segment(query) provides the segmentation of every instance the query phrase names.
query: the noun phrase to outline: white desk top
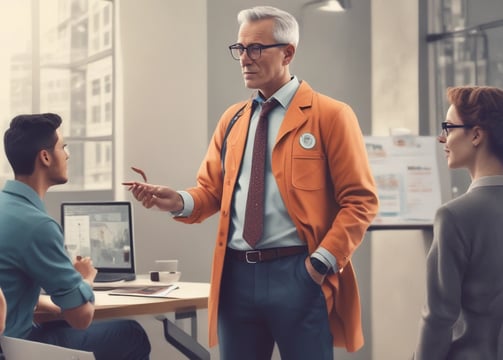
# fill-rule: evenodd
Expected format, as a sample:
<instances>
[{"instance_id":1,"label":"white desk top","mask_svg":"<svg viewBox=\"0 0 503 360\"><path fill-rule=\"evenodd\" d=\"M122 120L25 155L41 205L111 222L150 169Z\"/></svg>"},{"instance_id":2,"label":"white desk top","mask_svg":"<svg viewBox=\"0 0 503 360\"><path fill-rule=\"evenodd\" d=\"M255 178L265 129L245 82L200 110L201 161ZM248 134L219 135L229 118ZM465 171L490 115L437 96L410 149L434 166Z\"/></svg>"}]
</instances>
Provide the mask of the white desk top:
<instances>
[{"instance_id":1,"label":"white desk top","mask_svg":"<svg viewBox=\"0 0 503 360\"><path fill-rule=\"evenodd\" d=\"M169 300L184 299L208 299L210 288L210 283L207 283L175 282L178 288L169 293L169 298L158 298L129 296L115 296L109 295L109 291L95 290L95 306L128 305L132 303L139 304L144 303L161 302ZM128 282L127 286L123 286L121 284L116 288L128 287L126 288L135 287L157 286L168 285L163 283L147 281L149 282L136 280Z\"/></svg>"},{"instance_id":2,"label":"white desk top","mask_svg":"<svg viewBox=\"0 0 503 360\"><path fill-rule=\"evenodd\" d=\"M109 295L109 291L95 291L95 310L94 319L103 319L123 317L150 314L160 314L181 311L207 308L210 288L210 283L176 282L179 288L170 293L171 298L160 298L129 296L117 296ZM163 283L156 282L152 282L148 279L141 276L136 280L127 282L127 287L137 286L141 287L144 286L163 285ZM58 317L53 314L37 312L35 315L36 320L40 322L54 320ZM123 287L121 283L118 287Z\"/></svg>"}]
</instances>

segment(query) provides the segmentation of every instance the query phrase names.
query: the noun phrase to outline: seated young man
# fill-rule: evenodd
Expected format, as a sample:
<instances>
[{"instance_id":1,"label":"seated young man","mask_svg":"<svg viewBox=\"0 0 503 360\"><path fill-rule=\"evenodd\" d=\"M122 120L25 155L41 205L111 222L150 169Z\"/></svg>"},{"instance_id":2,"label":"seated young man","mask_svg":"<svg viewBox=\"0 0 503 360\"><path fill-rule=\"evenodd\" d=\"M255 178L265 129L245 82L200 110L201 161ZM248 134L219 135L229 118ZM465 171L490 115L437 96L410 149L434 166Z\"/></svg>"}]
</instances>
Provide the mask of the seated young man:
<instances>
[{"instance_id":1,"label":"seated young man","mask_svg":"<svg viewBox=\"0 0 503 360\"><path fill-rule=\"evenodd\" d=\"M62 135L59 130L62 120L57 114L47 114L21 115L14 118L4 135L5 152L14 172L14 180L7 180L0 196L0 284L8 305L4 335L27 339L75 349L93 352L97 360L124 359L141 360L150 358L150 342L144 330L137 322L130 320L117 320L92 323L94 312L94 296L92 285L97 272L89 258L75 259L73 263L65 251L62 230L58 223L46 213L43 199L50 186L67 183L67 162L69 158ZM64 320L37 324L33 323L34 311L37 305L60 314ZM45 290L52 301L39 303L40 289Z\"/></svg>"}]
</instances>

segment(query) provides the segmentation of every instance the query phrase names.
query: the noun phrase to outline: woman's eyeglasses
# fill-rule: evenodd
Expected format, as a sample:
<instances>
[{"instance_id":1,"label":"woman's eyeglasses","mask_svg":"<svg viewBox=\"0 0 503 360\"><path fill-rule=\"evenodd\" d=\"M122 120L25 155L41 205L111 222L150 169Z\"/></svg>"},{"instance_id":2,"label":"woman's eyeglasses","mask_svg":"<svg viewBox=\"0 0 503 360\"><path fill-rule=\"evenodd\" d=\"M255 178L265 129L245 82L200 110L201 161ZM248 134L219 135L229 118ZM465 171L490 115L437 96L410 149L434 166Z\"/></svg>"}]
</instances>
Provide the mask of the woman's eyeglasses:
<instances>
[{"instance_id":1,"label":"woman's eyeglasses","mask_svg":"<svg viewBox=\"0 0 503 360\"><path fill-rule=\"evenodd\" d=\"M442 131L441 132L440 137L447 137L449 133L449 129L456 128L473 128L474 126L475 125L456 124L451 124L447 122L443 122L441 123L441 127Z\"/></svg>"}]
</instances>

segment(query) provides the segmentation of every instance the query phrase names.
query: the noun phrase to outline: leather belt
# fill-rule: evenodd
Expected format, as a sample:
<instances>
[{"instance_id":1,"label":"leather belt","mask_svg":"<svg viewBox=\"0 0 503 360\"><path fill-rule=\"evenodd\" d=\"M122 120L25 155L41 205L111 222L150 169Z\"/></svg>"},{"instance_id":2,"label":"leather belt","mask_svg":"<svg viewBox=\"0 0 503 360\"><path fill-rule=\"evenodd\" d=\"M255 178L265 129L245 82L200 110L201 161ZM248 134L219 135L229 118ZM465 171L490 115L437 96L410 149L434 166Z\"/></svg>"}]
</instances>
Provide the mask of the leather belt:
<instances>
[{"instance_id":1,"label":"leather belt","mask_svg":"<svg viewBox=\"0 0 503 360\"><path fill-rule=\"evenodd\" d=\"M303 253L307 253L308 249L307 246L291 246L287 247L283 247L263 249L244 251L236 250L231 248L227 248L227 254L230 258L249 263L257 263L269 261L284 257L296 255Z\"/></svg>"}]
</instances>

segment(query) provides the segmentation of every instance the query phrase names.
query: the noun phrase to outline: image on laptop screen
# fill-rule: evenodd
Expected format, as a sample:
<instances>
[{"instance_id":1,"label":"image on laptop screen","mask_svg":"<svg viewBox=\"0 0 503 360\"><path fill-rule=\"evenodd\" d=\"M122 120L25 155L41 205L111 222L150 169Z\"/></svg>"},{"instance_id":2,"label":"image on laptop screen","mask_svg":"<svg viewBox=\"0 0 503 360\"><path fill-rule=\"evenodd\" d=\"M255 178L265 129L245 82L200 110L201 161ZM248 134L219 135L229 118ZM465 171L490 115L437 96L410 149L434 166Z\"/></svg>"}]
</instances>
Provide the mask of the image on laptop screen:
<instances>
[{"instance_id":1,"label":"image on laptop screen","mask_svg":"<svg viewBox=\"0 0 503 360\"><path fill-rule=\"evenodd\" d=\"M61 223L64 232L65 248L72 259L79 255L83 257L88 256L92 259L94 267L99 271L95 281L107 281L130 280L134 278L134 253L131 202L67 202L61 204Z\"/></svg>"}]
</instances>

